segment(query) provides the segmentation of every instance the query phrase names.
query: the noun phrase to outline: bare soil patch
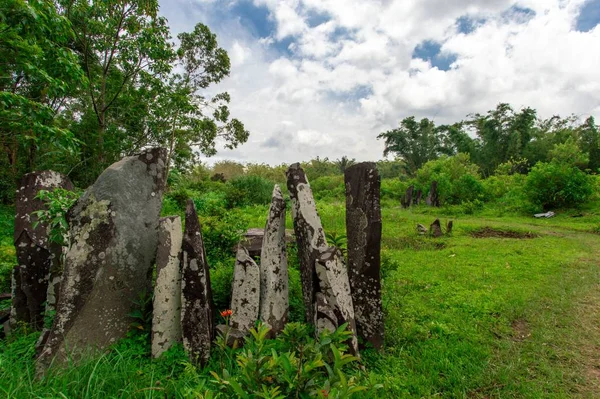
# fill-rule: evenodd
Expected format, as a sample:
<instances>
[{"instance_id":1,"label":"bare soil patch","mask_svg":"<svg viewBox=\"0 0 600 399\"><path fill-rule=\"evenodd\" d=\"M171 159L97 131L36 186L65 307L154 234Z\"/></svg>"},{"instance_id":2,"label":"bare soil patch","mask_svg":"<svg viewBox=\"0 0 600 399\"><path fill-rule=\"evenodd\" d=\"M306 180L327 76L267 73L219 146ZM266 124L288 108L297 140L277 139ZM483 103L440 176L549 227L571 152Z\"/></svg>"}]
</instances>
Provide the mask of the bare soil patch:
<instances>
[{"instance_id":1,"label":"bare soil patch","mask_svg":"<svg viewBox=\"0 0 600 399\"><path fill-rule=\"evenodd\" d=\"M497 229L489 227L485 227L478 229L471 232L471 236L475 238L500 238L523 239L532 239L540 236L539 235L531 232L524 232L520 231L508 230Z\"/></svg>"}]
</instances>

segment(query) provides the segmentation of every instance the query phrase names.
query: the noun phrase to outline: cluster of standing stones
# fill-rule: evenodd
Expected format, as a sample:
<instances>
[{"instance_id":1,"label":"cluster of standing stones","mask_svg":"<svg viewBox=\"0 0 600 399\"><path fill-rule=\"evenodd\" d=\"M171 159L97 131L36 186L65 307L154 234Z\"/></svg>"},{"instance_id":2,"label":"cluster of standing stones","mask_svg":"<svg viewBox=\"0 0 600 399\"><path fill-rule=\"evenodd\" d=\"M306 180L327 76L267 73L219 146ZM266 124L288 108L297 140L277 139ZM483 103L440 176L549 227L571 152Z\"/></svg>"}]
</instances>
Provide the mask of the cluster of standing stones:
<instances>
[{"instance_id":1,"label":"cluster of standing stones","mask_svg":"<svg viewBox=\"0 0 600 399\"><path fill-rule=\"evenodd\" d=\"M423 193L420 189L415 192L414 185L412 185L407 188L405 195L401 199L401 206L404 208L409 208L414 205L419 205L422 200ZM428 195L425 199L425 203L429 206L438 207L440 206L439 196L437 187L438 183L437 181L432 181Z\"/></svg>"},{"instance_id":2,"label":"cluster of standing stones","mask_svg":"<svg viewBox=\"0 0 600 399\"><path fill-rule=\"evenodd\" d=\"M288 276L286 247L289 240L285 229L286 203L279 186L275 185L260 249L260 265L252 258L244 240L238 245L232 286L231 313L227 325L217 325L217 313L213 302L209 270L199 221L193 201L187 200L184 229L179 216L160 217L163 192L165 188L166 151L160 147L123 159L107 168L65 215L69 224L69 245L66 250L49 242L46 225L33 223L32 212L44 209L44 204L35 197L40 190L52 190L57 187L72 190L73 186L67 177L51 171L37 172L24 176L17 194L17 213L14 239L19 263L13 270L11 324L24 320L42 330L44 315L56 312L52 327L44 331L38 343L38 372L43 373L52 363L61 364L68 358L75 359L85 353L103 350L126 335L131 323L131 313L141 292L153 293L152 353L156 358L177 342L182 343L191 360L204 365L209 358L211 346L218 332L226 336L229 344L240 341L259 320L269 327L271 337L283 330L288 319ZM380 276L381 213L379 199L380 179L374 163L360 163L345 171L348 266L339 249L328 245L308 180L299 164L292 164L287 171L287 185L290 195L295 238L298 248L306 320L315 324L317 332L336 329L346 322L352 334L348 342L351 352L358 354L359 340L376 348L382 348L384 334ZM155 264L156 281L151 283Z\"/></svg>"}]
</instances>

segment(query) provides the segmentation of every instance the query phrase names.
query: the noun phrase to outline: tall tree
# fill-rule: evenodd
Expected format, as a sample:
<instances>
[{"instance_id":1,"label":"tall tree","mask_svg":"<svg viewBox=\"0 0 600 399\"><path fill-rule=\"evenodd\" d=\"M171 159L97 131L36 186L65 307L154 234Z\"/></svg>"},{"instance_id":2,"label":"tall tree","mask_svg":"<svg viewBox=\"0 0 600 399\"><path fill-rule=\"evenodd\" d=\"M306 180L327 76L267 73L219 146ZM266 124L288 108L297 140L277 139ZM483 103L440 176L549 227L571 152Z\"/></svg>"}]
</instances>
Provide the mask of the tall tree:
<instances>
[{"instance_id":1,"label":"tall tree","mask_svg":"<svg viewBox=\"0 0 600 399\"><path fill-rule=\"evenodd\" d=\"M595 121L594 117L590 116L586 120L578 129L579 145L582 151L588 155L588 163L587 168L591 170L592 173L599 173L600 169L600 146L599 129Z\"/></svg>"},{"instance_id":2,"label":"tall tree","mask_svg":"<svg viewBox=\"0 0 600 399\"><path fill-rule=\"evenodd\" d=\"M423 165L428 161L435 159L442 153L442 142L440 133L436 128L434 122L426 118L422 119L418 123L413 115L403 119L400 123L400 127L379 134L377 138L385 140L384 157L391 153L402 159L406 164L407 172L412 175Z\"/></svg>"}]
</instances>

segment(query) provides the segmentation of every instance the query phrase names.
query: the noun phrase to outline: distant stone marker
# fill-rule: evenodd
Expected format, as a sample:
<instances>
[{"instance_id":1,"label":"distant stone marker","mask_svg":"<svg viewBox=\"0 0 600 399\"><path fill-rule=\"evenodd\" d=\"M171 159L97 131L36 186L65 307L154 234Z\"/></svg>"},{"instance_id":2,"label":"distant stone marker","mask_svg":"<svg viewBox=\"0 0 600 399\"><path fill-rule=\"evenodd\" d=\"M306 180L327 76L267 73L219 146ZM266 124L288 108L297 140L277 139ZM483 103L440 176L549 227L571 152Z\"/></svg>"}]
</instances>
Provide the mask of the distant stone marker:
<instances>
[{"instance_id":1,"label":"distant stone marker","mask_svg":"<svg viewBox=\"0 0 600 399\"><path fill-rule=\"evenodd\" d=\"M73 190L73 185L68 177L57 172L46 170L47 171L28 173L21 178L16 196L16 212L14 234L14 242L18 264L14 272L19 286L12 288L16 295L23 295L14 300L13 322L21 321L28 322L33 328L42 329L44 315L46 308L43 303L47 303L48 311L54 310L56 293L60 285L60 259L63 248L58 244L50 242L48 236L48 224L39 222L34 229L36 217L33 212L45 209L45 204L36 197L41 190L51 191L57 188Z\"/></svg>"},{"instance_id":2,"label":"distant stone marker","mask_svg":"<svg viewBox=\"0 0 600 399\"><path fill-rule=\"evenodd\" d=\"M66 360L67 355L76 355L85 351L102 350L126 335L132 320L129 315L136 307L135 302L148 288L157 245L157 231L165 181L165 169L166 149L156 148L135 156L126 157L106 169L70 210L68 216L70 226L71 246L66 254L63 277L55 320L48 339L38 360L39 372L55 358L59 363Z\"/></svg>"},{"instance_id":3,"label":"distant stone marker","mask_svg":"<svg viewBox=\"0 0 600 399\"><path fill-rule=\"evenodd\" d=\"M348 258L348 271L358 335L376 348L382 348L384 335L383 312L381 297L380 254L382 227L380 199L380 179L375 162L366 162L354 165L346 169L345 174L346 200L346 219ZM411 204L413 185L407 190L406 203Z\"/></svg>"},{"instance_id":4,"label":"distant stone marker","mask_svg":"<svg viewBox=\"0 0 600 399\"><path fill-rule=\"evenodd\" d=\"M319 294L323 295L329 308L333 311L337 321L336 327L348 322L348 330L352 332L352 336L349 343L350 351L354 354L358 354L358 343L356 333L355 315L351 291L347 269L344 263L344 258L338 249L333 247L328 247L321 250L315 264L319 289ZM331 312L327 311L322 302L316 301L315 313L322 313L327 315L327 319L331 318ZM326 326L327 322L316 318L314 322L316 326Z\"/></svg>"},{"instance_id":5,"label":"distant stone marker","mask_svg":"<svg viewBox=\"0 0 600 399\"><path fill-rule=\"evenodd\" d=\"M450 219L447 223L446 230L446 234L451 234L453 229L453 221L451 220Z\"/></svg>"},{"instance_id":6,"label":"distant stone marker","mask_svg":"<svg viewBox=\"0 0 600 399\"><path fill-rule=\"evenodd\" d=\"M427 198L426 199L426 204L430 206L438 207L440 206L438 190L437 189L438 185L438 181L432 181L431 184L429 194Z\"/></svg>"},{"instance_id":7,"label":"distant stone marker","mask_svg":"<svg viewBox=\"0 0 600 399\"><path fill-rule=\"evenodd\" d=\"M215 312L210 281L209 267L206 258L200 223L193 202L190 198L187 203L185 215L185 230L182 247L183 262L182 267L182 300L181 323L184 348L192 362L204 365L208 361L210 354L211 342L215 336Z\"/></svg>"},{"instance_id":8,"label":"distant stone marker","mask_svg":"<svg viewBox=\"0 0 600 399\"><path fill-rule=\"evenodd\" d=\"M260 320L271 328L271 335L276 335L283 330L288 319L289 304L288 291L288 277L287 262L285 221L286 205L279 186L275 185L263 238L260 262L260 274L261 278L260 291Z\"/></svg>"},{"instance_id":9,"label":"distant stone marker","mask_svg":"<svg viewBox=\"0 0 600 399\"><path fill-rule=\"evenodd\" d=\"M178 215L160 218L158 233L158 246L156 260L156 281L154 290L152 332L152 356L156 358L176 343L182 341L181 324L181 280L180 257L183 236L181 219Z\"/></svg>"},{"instance_id":10,"label":"distant stone marker","mask_svg":"<svg viewBox=\"0 0 600 399\"><path fill-rule=\"evenodd\" d=\"M327 248L326 239L308 180L300 164L296 163L291 165L287 171L287 184L292 204L292 215L298 248L298 252L305 310L305 317L307 322L314 322L315 311L314 302L318 284L315 272L315 262L321 249Z\"/></svg>"},{"instance_id":11,"label":"distant stone marker","mask_svg":"<svg viewBox=\"0 0 600 399\"><path fill-rule=\"evenodd\" d=\"M421 201L422 197L422 190L417 190L416 195L414 197L413 204L415 205L419 205Z\"/></svg>"},{"instance_id":12,"label":"distant stone marker","mask_svg":"<svg viewBox=\"0 0 600 399\"><path fill-rule=\"evenodd\" d=\"M436 237L441 237L443 234L441 229L441 225L439 219L436 219L430 226L430 233L433 237L438 238Z\"/></svg>"},{"instance_id":13,"label":"distant stone marker","mask_svg":"<svg viewBox=\"0 0 600 399\"><path fill-rule=\"evenodd\" d=\"M234 271L234 277L232 285L232 293L231 306L232 314L229 319L229 324L231 328L238 330L241 334L245 335L250 329L254 327L259 316L260 296L260 271L259 267L249 255L247 251L243 246L239 246L236 256L236 261Z\"/></svg>"},{"instance_id":14,"label":"distant stone marker","mask_svg":"<svg viewBox=\"0 0 600 399\"><path fill-rule=\"evenodd\" d=\"M413 203L413 199L414 185L410 185L407 190L405 194L401 200L401 204L403 208L409 208Z\"/></svg>"}]
</instances>

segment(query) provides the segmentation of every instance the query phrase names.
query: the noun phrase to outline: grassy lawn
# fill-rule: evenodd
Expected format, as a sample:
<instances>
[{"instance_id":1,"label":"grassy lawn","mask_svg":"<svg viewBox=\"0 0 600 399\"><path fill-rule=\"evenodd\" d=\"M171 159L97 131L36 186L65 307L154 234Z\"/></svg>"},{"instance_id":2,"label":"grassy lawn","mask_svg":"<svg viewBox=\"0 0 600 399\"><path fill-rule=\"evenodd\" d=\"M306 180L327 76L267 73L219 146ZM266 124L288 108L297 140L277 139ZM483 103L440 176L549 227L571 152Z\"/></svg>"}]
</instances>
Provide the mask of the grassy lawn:
<instances>
[{"instance_id":1,"label":"grassy lawn","mask_svg":"<svg viewBox=\"0 0 600 399\"><path fill-rule=\"evenodd\" d=\"M531 217L495 217L483 212L479 215L453 217L454 227L452 235L436 239L418 236L415 227L418 222L428 226L437 215L430 209L403 210L387 202L383 208L383 295L386 326L386 347L381 355L371 351L363 351L363 361L373 380L383 384L384 389L364 396L383 398L423 397L496 398L600 397L600 236L596 232L600 222L600 216L588 209L584 217L573 218L566 214L550 219L538 220ZM79 397L165 397L153 390L143 390L159 379L166 379L155 366L152 378L144 368L150 361L144 358L126 359L116 364L89 366L70 372L70 376L40 383L31 382L32 361L28 359L34 339L24 335L16 344L0 344L0 393L3 387L13 397L57 397L48 393L72 389L69 384L82 384ZM344 204L318 202L325 230L344 233ZM267 207L255 207L243 209L252 227L263 227ZM0 237L0 263L11 249L3 243L10 238ZM499 231L524 238L494 238L494 231ZM17 350L22 350L20 363L13 367L6 362L15 358ZM450 218L439 214L443 226ZM113 375L98 373L115 368ZM174 383L185 377L172 376ZM486 234L476 234L487 226ZM288 214L288 229L292 227ZM11 233L3 228L3 235Z\"/></svg>"}]
</instances>

